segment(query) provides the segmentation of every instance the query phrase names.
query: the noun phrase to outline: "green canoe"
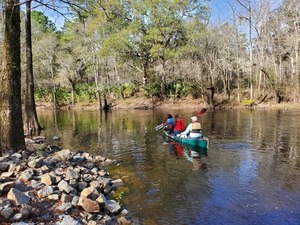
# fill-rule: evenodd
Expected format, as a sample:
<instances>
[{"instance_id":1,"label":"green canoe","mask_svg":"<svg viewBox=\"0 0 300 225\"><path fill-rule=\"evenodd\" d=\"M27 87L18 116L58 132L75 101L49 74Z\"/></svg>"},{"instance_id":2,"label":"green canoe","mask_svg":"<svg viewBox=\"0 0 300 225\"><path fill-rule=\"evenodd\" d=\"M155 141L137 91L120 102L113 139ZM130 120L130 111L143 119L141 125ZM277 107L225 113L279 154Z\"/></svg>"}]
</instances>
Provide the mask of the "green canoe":
<instances>
[{"instance_id":1,"label":"green canoe","mask_svg":"<svg viewBox=\"0 0 300 225\"><path fill-rule=\"evenodd\" d=\"M164 130L163 131L164 135L165 135L169 138L174 140L175 141L180 143L185 144L192 146L196 146L201 148L206 149L208 148L208 139L206 138L188 138L190 137L185 138L173 136L173 135Z\"/></svg>"}]
</instances>

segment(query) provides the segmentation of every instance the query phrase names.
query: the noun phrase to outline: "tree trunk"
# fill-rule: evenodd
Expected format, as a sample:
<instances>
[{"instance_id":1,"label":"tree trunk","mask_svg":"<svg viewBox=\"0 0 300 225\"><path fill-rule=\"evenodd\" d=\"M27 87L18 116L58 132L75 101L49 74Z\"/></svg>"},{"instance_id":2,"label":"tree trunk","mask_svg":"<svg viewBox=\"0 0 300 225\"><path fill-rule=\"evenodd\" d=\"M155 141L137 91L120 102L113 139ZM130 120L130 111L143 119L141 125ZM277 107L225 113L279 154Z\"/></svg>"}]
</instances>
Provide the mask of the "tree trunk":
<instances>
[{"instance_id":1,"label":"tree trunk","mask_svg":"<svg viewBox=\"0 0 300 225\"><path fill-rule=\"evenodd\" d=\"M57 96L56 91L57 93L56 86L54 79L53 80L53 91L52 89L53 95L53 99L54 109L59 109L59 105L57 100Z\"/></svg>"},{"instance_id":2,"label":"tree trunk","mask_svg":"<svg viewBox=\"0 0 300 225\"><path fill-rule=\"evenodd\" d=\"M162 70L161 74L162 72L161 79L161 95L162 99L166 99L167 97L167 88L165 70L165 62L163 59L162 66Z\"/></svg>"},{"instance_id":3,"label":"tree trunk","mask_svg":"<svg viewBox=\"0 0 300 225\"><path fill-rule=\"evenodd\" d=\"M110 107L107 102L106 94L104 94L104 104L103 109L104 111L108 111L110 108Z\"/></svg>"},{"instance_id":4,"label":"tree trunk","mask_svg":"<svg viewBox=\"0 0 300 225\"><path fill-rule=\"evenodd\" d=\"M99 91L97 87L96 93L98 105L98 109L101 109L102 107L101 94L100 89Z\"/></svg>"},{"instance_id":5,"label":"tree trunk","mask_svg":"<svg viewBox=\"0 0 300 225\"><path fill-rule=\"evenodd\" d=\"M278 104L282 102L284 97L282 95L279 89L279 88L276 87L276 84L273 83L268 73L265 69L261 68L261 70L268 80L270 82L271 86L275 93L275 98L276 98L275 100L277 104L278 102Z\"/></svg>"},{"instance_id":6,"label":"tree trunk","mask_svg":"<svg viewBox=\"0 0 300 225\"><path fill-rule=\"evenodd\" d=\"M3 48L3 57L2 72L0 76L1 91L0 94L0 144L1 146L0 155L2 150L10 149L14 151L25 149L25 143L22 117L21 94L21 88L20 43L20 8L18 0L8 0L3 2L4 8L4 25Z\"/></svg>"},{"instance_id":7,"label":"tree trunk","mask_svg":"<svg viewBox=\"0 0 300 225\"><path fill-rule=\"evenodd\" d=\"M71 98L72 104L71 102L73 108L75 104L75 82L71 82Z\"/></svg>"},{"instance_id":8,"label":"tree trunk","mask_svg":"<svg viewBox=\"0 0 300 225\"><path fill-rule=\"evenodd\" d=\"M143 81L142 82L143 86L146 86L147 85L148 75L148 62L146 62L148 61L144 62L143 67Z\"/></svg>"},{"instance_id":9,"label":"tree trunk","mask_svg":"<svg viewBox=\"0 0 300 225\"><path fill-rule=\"evenodd\" d=\"M41 127L38 120L34 95L34 79L33 74L32 53L32 49L31 28L31 1L27 1L29 2L26 2L26 19L25 23L26 33L26 86L25 107L25 113L24 117L25 121L24 128L25 126L25 131L28 135L32 135L32 131L34 133L38 133L38 135L41 130Z\"/></svg>"}]
</instances>

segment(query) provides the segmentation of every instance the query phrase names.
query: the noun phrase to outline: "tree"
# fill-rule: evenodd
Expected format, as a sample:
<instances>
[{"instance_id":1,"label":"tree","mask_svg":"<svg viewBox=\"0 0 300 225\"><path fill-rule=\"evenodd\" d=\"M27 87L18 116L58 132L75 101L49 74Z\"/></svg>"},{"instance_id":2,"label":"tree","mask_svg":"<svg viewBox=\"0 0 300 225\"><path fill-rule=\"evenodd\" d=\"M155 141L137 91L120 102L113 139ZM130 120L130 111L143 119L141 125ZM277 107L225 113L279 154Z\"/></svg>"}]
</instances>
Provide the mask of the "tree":
<instances>
[{"instance_id":1,"label":"tree","mask_svg":"<svg viewBox=\"0 0 300 225\"><path fill-rule=\"evenodd\" d=\"M71 89L71 103L73 107L75 103L75 88L78 83L84 78L86 68L85 61L85 56L88 54L86 50L85 35L85 31L81 28L85 27L80 23L70 22L65 24L65 32L62 36L60 41L62 46L61 50L57 55L60 65L60 73L63 83L68 84Z\"/></svg>"},{"instance_id":2,"label":"tree","mask_svg":"<svg viewBox=\"0 0 300 225\"><path fill-rule=\"evenodd\" d=\"M26 2L26 21L25 19L26 41L25 43L26 47L26 89L25 102L25 106L24 121L25 119L24 128L26 132L26 133L32 135L32 131L34 134L35 132L39 133L41 129L41 127L38 120L36 109L34 94L34 87L33 64L32 49L31 26L31 0L30 0Z\"/></svg>"},{"instance_id":3,"label":"tree","mask_svg":"<svg viewBox=\"0 0 300 225\"><path fill-rule=\"evenodd\" d=\"M46 16L42 13L43 12L33 10L31 13L31 18L38 23L41 28L41 31L44 33L54 31L56 30L55 24Z\"/></svg>"},{"instance_id":4,"label":"tree","mask_svg":"<svg viewBox=\"0 0 300 225\"><path fill-rule=\"evenodd\" d=\"M21 149L25 149L25 143L22 117L21 96L21 82L20 49L20 8L18 0L8 0L4 2L4 30L2 71L0 75L1 86L0 99L0 139L1 151L7 149L16 151Z\"/></svg>"}]
</instances>

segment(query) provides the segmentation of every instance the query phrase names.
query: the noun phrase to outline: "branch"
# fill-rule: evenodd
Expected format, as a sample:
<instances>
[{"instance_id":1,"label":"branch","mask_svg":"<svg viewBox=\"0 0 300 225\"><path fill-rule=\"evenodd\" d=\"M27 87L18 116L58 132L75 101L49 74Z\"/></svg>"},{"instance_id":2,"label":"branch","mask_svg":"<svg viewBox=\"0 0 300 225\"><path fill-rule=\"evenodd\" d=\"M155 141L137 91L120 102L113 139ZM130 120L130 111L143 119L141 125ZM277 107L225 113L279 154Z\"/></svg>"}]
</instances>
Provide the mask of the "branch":
<instances>
[{"instance_id":1,"label":"branch","mask_svg":"<svg viewBox=\"0 0 300 225\"><path fill-rule=\"evenodd\" d=\"M236 0L238 3L248 11L251 10L239 0Z\"/></svg>"},{"instance_id":2,"label":"branch","mask_svg":"<svg viewBox=\"0 0 300 225\"><path fill-rule=\"evenodd\" d=\"M65 13L62 13L59 9L54 6L52 6L48 4L38 0L35 0L36 4L37 3L39 4L31 8L32 9L39 8L37 7L43 6L57 13L63 17L67 20L69 19L67 18ZM32 0L28 0L30 1ZM28 2L27 0L26 2Z\"/></svg>"}]
</instances>

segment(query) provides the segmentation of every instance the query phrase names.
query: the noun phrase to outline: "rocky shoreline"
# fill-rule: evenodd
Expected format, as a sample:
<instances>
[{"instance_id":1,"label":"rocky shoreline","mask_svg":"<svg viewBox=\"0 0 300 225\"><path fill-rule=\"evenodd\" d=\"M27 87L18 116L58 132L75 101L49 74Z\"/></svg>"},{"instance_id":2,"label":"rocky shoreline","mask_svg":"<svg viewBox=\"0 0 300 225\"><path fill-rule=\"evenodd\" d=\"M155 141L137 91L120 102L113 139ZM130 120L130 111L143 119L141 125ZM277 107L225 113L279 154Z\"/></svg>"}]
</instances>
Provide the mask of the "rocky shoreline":
<instances>
[{"instance_id":1,"label":"rocky shoreline","mask_svg":"<svg viewBox=\"0 0 300 225\"><path fill-rule=\"evenodd\" d=\"M26 142L29 150L7 153L0 158L0 224L4 225L8 224L19 225L77 225L86 224L90 225L103 224L131 224L131 220L126 219L129 211L116 201L108 199L118 188L124 184L121 179L112 180L105 168L107 166L111 164L118 164L118 162L101 156L93 156L88 153L81 151L74 152L69 150L43 144L42 150L36 150L41 144L39 139L27 139Z\"/></svg>"}]
</instances>

